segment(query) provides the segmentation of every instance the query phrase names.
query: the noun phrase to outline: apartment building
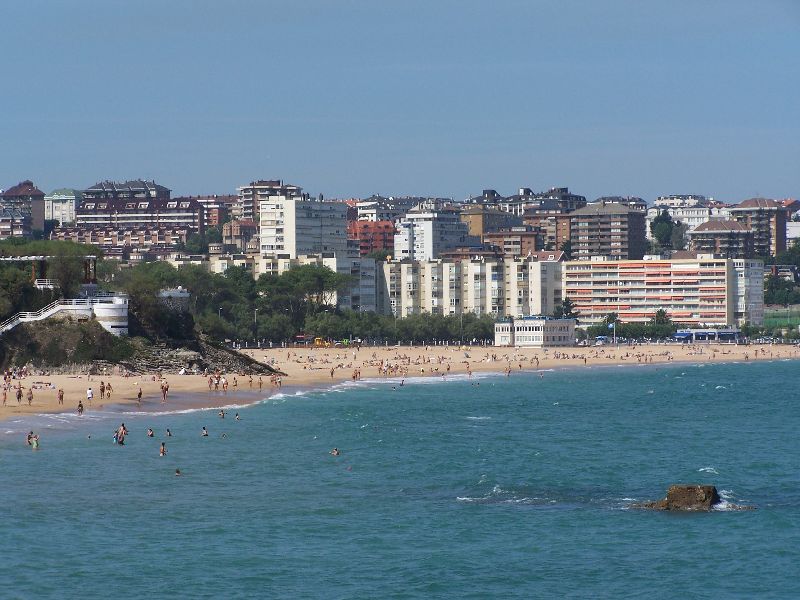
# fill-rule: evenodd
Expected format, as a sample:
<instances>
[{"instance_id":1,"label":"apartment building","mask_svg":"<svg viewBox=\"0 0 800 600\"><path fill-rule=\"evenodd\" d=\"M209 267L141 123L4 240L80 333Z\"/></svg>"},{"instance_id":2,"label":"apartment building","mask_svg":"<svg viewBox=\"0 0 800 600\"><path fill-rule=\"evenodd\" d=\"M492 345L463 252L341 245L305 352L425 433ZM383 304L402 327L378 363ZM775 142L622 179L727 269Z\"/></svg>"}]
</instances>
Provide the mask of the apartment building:
<instances>
[{"instance_id":1,"label":"apartment building","mask_svg":"<svg viewBox=\"0 0 800 600\"><path fill-rule=\"evenodd\" d=\"M76 207L83 200L83 195L79 190L64 188L53 191L44 197L44 219L58 221L58 226L68 226L74 224L76 217Z\"/></svg>"},{"instance_id":2,"label":"apartment building","mask_svg":"<svg viewBox=\"0 0 800 600\"><path fill-rule=\"evenodd\" d=\"M311 255L325 252L346 255L348 251L347 220L347 205L340 202L327 202L310 199L306 196L301 196L278 194L259 199L259 239L261 254L265 256L285 254L292 258L302 255Z\"/></svg>"},{"instance_id":3,"label":"apartment building","mask_svg":"<svg viewBox=\"0 0 800 600\"><path fill-rule=\"evenodd\" d=\"M460 217L461 221L465 223L469 234L478 238L482 242L486 241L484 236L490 233L514 227L522 226L522 217L503 211L498 208L491 207L476 204L467 206L461 210Z\"/></svg>"},{"instance_id":4,"label":"apartment building","mask_svg":"<svg viewBox=\"0 0 800 600\"><path fill-rule=\"evenodd\" d=\"M497 247L504 256L515 257L525 256L532 252L543 249L545 245L544 237L539 229L528 226L523 226L519 227L514 227L484 234L482 239L484 244Z\"/></svg>"},{"instance_id":5,"label":"apartment building","mask_svg":"<svg viewBox=\"0 0 800 600\"><path fill-rule=\"evenodd\" d=\"M725 258L754 258L753 231L746 225L737 221L727 220L716 220L702 223L689 232L690 246L691 250L698 253L719 255Z\"/></svg>"},{"instance_id":6,"label":"apartment building","mask_svg":"<svg viewBox=\"0 0 800 600\"><path fill-rule=\"evenodd\" d=\"M760 325L763 321L763 262L759 260L716 258L712 255L699 255L695 258L672 260L659 259L614 261L600 258L589 261L570 261L563 264L563 295L574 302L578 311L581 325L599 324L609 313L616 313L622 322L648 322L659 309L664 309L674 322L694 326L736 325L746 323Z\"/></svg>"},{"instance_id":7,"label":"apartment building","mask_svg":"<svg viewBox=\"0 0 800 600\"><path fill-rule=\"evenodd\" d=\"M149 228L186 229L199 233L204 232L204 216L203 205L193 199L145 198L85 198L76 208L75 227L79 229L110 229L125 230L137 228Z\"/></svg>"},{"instance_id":8,"label":"apartment building","mask_svg":"<svg viewBox=\"0 0 800 600\"><path fill-rule=\"evenodd\" d=\"M258 225L252 221L242 220L236 219L223 224L222 229L222 241L225 246L240 252L244 252L248 250L248 245L258 233Z\"/></svg>"},{"instance_id":9,"label":"apartment building","mask_svg":"<svg viewBox=\"0 0 800 600\"><path fill-rule=\"evenodd\" d=\"M716 205L669 206L656 205L648 209L646 215L646 235L648 240L655 240L651 226L654 220L665 211L668 213L674 222L679 222L687 227L687 234L702 224L714 220L725 220L730 218L730 214L727 207Z\"/></svg>"},{"instance_id":10,"label":"apartment building","mask_svg":"<svg viewBox=\"0 0 800 600\"><path fill-rule=\"evenodd\" d=\"M260 206L262 201L268 201L275 198L303 198L302 187L286 184L281 180L259 180L237 188L238 201L233 206L231 214L233 218L258 222L261 212Z\"/></svg>"},{"instance_id":11,"label":"apartment building","mask_svg":"<svg viewBox=\"0 0 800 600\"><path fill-rule=\"evenodd\" d=\"M83 199L89 201L128 200L126 201L169 200L171 190L152 181L138 179L122 182L104 181L82 191Z\"/></svg>"},{"instance_id":12,"label":"apartment building","mask_svg":"<svg viewBox=\"0 0 800 600\"><path fill-rule=\"evenodd\" d=\"M752 198L730 207L730 218L750 228L753 233L754 254L760 257L774 256L786 250L786 210L782 203L774 200L763 198Z\"/></svg>"},{"instance_id":13,"label":"apartment building","mask_svg":"<svg viewBox=\"0 0 800 600\"><path fill-rule=\"evenodd\" d=\"M409 212L396 223L397 232L394 237L394 250L397 260L411 260L422 261L436 259L442 252L465 246L478 244L478 239L469 235L467 225L460 220L460 215L457 210L447 208L431 210L421 206Z\"/></svg>"},{"instance_id":14,"label":"apartment building","mask_svg":"<svg viewBox=\"0 0 800 600\"><path fill-rule=\"evenodd\" d=\"M21 212L30 222L30 228L35 231L43 231L45 214L44 201L45 194L34 185L32 181L26 180L7 189L0 194L0 208L3 208Z\"/></svg>"},{"instance_id":15,"label":"apartment building","mask_svg":"<svg viewBox=\"0 0 800 600\"><path fill-rule=\"evenodd\" d=\"M394 243L395 227L391 220L357 220L355 221L349 221L347 227L348 239L352 241L357 245L359 255L364 256L377 251L385 251L392 255L394 254Z\"/></svg>"},{"instance_id":16,"label":"apartment building","mask_svg":"<svg viewBox=\"0 0 800 600\"><path fill-rule=\"evenodd\" d=\"M614 259L640 259L644 256L647 246L645 231L645 214L638 210L633 210L623 205L601 203L586 206L574 211L569 215L570 223L570 238L573 257L578 260L588 260L596 256L605 256Z\"/></svg>"},{"instance_id":17,"label":"apartment building","mask_svg":"<svg viewBox=\"0 0 800 600\"><path fill-rule=\"evenodd\" d=\"M407 213L420 203L423 199L415 197L401 197L397 198L374 195L356 203L357 220L362 221L389 221L393 222Z\"/></svg>"},{"instance_id":18,"label":"apartment building","mask_svg":"<svg viewBox=\"0 0 800 600\"><path fill-rule=\"evenodd\" d=\"M0 239L4 239L12 237L19 237L26 238L32 236L31 219L30 215L17 208L8 208L0 207Z\"/></svg>"},{"instance_id":19,"label":"apartment building","mask_svg":"<svg viewBox=\"0 0 800 600\"><path fill-rule=\"evenodd\" d=\"M229 213L229 207L236 203L238 197L234 195L200 195L196 196L185 196L173 198L173 200L181 201L194 200L203 205L204 227L214 227L224 223Z\"/></svg>"},{"instance_id":20,"label":"apartment building","mask_svg":"<svg viewBox=\"0 0 800 600\"><path fill-rule=\"evenodd\" d=\"M686 208L702 206L706 206L713 203L713 198L707 198L703 195L693 194L677 194L660 196L654 202L655 206L670 208Z\"/></svg>"},{"instance_id":21,"label":"apartment building","mask_svg":"<svg viewBox=\"0 0 800 600\"><path fill-rule=\"evenodd\" d=\"M412 314L427 313L445 315L467 313L520 317L535 314L550 314L561 301L561 276L560 263L556 261L539 261L529 257L521 259L471 260L393 261L382 263L382 278L379 284L379 296L384 300L378 307L382 312L404 317Z\"/></svg>"},{"instance_id":22,"label":"apartment building","mask_svg":"<svg viewBox=\"0 0 800 600\"><path fill-rule=\"evenodd\" d=\"M125 227L99 227L57 228L51 234L50 239L69 241L97 246L107 251L114 251L106 253L121 256L133 251L146 252L151 252L155 249L173 250L180 244L185 244L188 235L195 231L185 227L139 226Z\"/></svg>"}]
</instances>

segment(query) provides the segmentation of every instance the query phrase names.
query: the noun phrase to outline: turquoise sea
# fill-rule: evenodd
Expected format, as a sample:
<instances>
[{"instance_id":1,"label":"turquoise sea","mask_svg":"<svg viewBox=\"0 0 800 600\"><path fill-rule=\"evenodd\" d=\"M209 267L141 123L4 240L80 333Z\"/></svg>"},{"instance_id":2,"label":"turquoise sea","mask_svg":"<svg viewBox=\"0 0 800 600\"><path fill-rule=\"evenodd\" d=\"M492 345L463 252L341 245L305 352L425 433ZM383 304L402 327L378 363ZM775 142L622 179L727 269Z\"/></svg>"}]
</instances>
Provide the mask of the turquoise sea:
<instances>
[{"instance_id":1,"label":"turquoise sea","mask_svg":"<svg viewBox=\"0 0 800 600\"><path fill-rule=\"evenodd\" d=\"M464 378L371 381L314 391L290 390L220 419L215 409L154 414L109 412L75 416L44 416L0 423L0 598L126 597L266 598L800 598L800 415L796 382L799 362L753 364L650 366L569 370ZM661 498L670 483L714 483L728 502L756 505L756 511L680 515L626 509L630 502ZM112 432L123 420L131 431L124 448L112 444ZM42 434L42 449L33 452L23 440L29 428ZM167 442L168 457L158 457L159 442ZM341 448L341 457L328 455L332 447ZM149 426L157 432L152 440L144 434Z\"/></svg>"}]
</instances>

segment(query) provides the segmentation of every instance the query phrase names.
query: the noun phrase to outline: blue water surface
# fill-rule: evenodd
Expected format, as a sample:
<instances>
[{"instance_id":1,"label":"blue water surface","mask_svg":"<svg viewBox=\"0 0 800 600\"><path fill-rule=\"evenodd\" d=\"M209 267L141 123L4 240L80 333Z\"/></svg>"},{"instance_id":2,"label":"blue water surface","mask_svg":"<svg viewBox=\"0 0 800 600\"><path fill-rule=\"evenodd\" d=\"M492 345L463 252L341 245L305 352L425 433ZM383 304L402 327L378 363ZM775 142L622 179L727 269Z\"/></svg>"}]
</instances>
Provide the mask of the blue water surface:
<instances>
[{"instance_id":1,"label":"blue water surface","mask_svg":"<svg viewBox=\"0 0 800 600\"><path fill-rule=\"evenodd\" d=\"M30 418L0 422L0 596L13 598L78 597L308 598L555 597L586 598L785 598L800 597L800 497L798 392L794 383L799 363L786 361L754 364L652 366L584 369L465 378L368 381L298 394L288 390L223 420L213 410L161 415L108 413ZM715 484L727 502L757 506L756 511L681 515L627 509L631 502L661 498L670 483ZM42 433L42 449L33 452L24 442L24 432L31 427ZM123 419L131 432L124 447L112 444L112 432ZM159 442L166 441L169 455L159 458ZM333 446L343 450L338 458L328 454Z\"/></svg>"}]
</instances>

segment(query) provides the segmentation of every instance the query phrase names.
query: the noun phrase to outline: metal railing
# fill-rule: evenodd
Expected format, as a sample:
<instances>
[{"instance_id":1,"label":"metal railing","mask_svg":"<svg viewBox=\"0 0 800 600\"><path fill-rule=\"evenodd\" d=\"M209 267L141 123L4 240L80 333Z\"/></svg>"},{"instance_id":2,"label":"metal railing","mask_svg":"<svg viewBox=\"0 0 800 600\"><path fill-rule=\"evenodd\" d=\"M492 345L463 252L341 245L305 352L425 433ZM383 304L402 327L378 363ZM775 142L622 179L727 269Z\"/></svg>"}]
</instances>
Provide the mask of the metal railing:
<instances>
[{"instance_id":1,"label":"metal railing","mask_svg":"<svg viewBox=\"0 0 800 600\"><path fill-rule=\"evenodd\" d=\"M57 300L37 311L29 312L20 312L0 324L0 334L12 329L21 323L26 322L33 322L43 320L50 317L59 312L64 311L79 310L86 307L90 307L96 304L106 304L113 303L115 298L122 298L122 296L105 296L98 298L64 299Z\"/></svg>"}]
</instances>

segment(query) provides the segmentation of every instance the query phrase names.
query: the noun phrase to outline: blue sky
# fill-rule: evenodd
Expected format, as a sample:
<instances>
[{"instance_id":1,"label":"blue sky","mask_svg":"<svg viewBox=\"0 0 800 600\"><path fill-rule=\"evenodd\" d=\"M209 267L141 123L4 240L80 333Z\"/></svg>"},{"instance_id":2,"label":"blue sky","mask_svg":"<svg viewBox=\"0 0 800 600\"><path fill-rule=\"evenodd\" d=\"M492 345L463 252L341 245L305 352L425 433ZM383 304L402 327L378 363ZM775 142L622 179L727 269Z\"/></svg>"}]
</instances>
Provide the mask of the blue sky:
<instances>
[{"instance_id":1,"label":"blue sky","mask_svg":"<svg viewBox=\"0 0 800 600\"><path fill-rule=\"evenodd\" d=\"M58 187L87 187L102 179L149 178L172 188L174 194L232 193L237 186L258 178L280 178L329 197L418 194L463 197L491 187L506 195L521 187L567 186L591 199L601 195L637 195L650 201L662 193L703 193L731 203L756 195L779 198L800 196L800 2L792 0L737 1L412 1L205 1L28 0L4 4L0 92L0 188L30 177L46 192Z\"/></svg>"}]
</instances>

